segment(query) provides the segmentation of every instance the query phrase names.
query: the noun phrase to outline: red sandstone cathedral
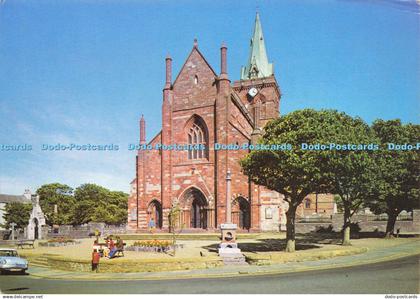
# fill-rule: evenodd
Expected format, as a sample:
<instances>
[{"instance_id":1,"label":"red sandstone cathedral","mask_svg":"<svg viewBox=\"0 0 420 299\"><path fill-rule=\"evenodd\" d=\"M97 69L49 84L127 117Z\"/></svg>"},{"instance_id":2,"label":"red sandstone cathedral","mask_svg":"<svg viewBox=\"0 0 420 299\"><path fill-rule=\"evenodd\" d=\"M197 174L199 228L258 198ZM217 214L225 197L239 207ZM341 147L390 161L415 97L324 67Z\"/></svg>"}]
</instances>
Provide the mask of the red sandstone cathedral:
<instances>
[{"instance_id":1,"label":"red sandstone cathedral","mask_svg":"<svg viewBox=\"0 0 420 299\"><path fill-rule=\"evenodd\" d=\"M231 174L231 202L232 221L237 224L239 229L250 231L278 231L285 222L284 214L287 207L280 194L252 183L241 171L239 160L247 154L249 150L215 150L215 144L254 144L261 135L264 125L270 120L279 116L281 92L273 71L273 66L268 60L259 15L257 14L247 65L241 69L240 80L231 82L227 69L227 47L223 44L220 50L221 62L219 74L209 64L199 49L196 40L189 55L176 78L172 81L172 58L166 57L166 80L163 91L162 114L162 130L146 144L146 125L143 116L140 121L140 145L153 148L148 150L139 150L136 159L136 177L131 184L131 193L128 204L128 229L138 231L147 230L151 217L159 230L168 230L168 212L174 204L178 204L182 211L181 215L184 231L216 230L220 224L226 221L226 177L229 170ZM157 148L158 144L167 145L191 145L190 150L164 150Z\"/></svg>"}]
</instances>

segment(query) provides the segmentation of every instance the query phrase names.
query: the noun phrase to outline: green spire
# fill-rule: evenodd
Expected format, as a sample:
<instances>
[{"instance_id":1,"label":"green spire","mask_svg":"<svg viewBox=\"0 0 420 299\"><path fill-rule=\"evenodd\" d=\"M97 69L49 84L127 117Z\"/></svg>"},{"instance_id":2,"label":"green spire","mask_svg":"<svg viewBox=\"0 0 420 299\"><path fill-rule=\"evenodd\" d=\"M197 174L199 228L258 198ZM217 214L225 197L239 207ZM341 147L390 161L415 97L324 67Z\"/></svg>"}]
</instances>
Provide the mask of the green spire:
<instances>
[{"instance_id":1,"label":"green spire","mask_svg":"<svg viewBox=\"0 0 420 299\"><path fill-rule=\"evenodd\" d=\"M256 15L254 31L250 46L250 53L247 66L241 68L241 80L245 80L250 79L267 77L273 75L273 64L269 63L268 60L265 45L262 29L258 11Z\"/></svg>"}]
</instances>

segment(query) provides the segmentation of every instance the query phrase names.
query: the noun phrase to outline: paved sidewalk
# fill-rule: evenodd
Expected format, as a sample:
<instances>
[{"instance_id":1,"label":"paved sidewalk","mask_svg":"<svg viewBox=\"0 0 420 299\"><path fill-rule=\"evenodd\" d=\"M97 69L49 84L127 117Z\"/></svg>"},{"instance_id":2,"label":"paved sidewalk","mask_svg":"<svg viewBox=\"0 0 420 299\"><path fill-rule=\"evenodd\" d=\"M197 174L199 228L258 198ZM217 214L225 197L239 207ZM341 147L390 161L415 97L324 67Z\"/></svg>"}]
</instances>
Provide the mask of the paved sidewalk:
<instances>
[{"instance_id":1,"label":"paved sidewalk","mask_svg":"<svg viewBox=\"0 0 420 299\"><path fill-rule=\"evenodd\" d=\"M342 267L347 267L359 265L379 262L396 259L408 256L420 254L420 240L414 240L411 242L392 247L372 249L364 253L348 256L344 256L314 261L294 262L262 266L251 265L237 266L227 266L208 269L204 269L164 272L157 272L119 273L103 273L75 272L56 270L52 270L48 268L34 267L29 269L28 272L33 278L48 279L87 280L148 280L171 279L182 279L220 277L227 277L249 275L254 275L275 274L327 269Z\"/></svg>"}]
</instances>

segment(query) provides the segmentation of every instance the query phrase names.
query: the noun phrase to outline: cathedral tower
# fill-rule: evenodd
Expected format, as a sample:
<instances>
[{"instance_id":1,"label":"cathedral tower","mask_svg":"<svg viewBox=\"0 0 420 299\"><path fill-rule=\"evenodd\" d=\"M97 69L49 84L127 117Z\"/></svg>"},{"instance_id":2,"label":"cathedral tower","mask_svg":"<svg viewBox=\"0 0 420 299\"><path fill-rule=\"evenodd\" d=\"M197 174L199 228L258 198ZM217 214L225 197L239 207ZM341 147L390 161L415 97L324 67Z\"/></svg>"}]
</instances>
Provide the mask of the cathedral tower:
<instances>
[{"instance_id":1,"label":"cathedral tower","mask_svg":"<svg viewBox=\"0 0 420 299\"><path fill-rule=\"evenodd\" d=\"M275 77L273 64L269 62L266 50L264 37L258 12L256 15L253 35L250 41L249 57L247 64L241 68L241 76L239 81L234 82L233 87L234 91L240 96L243 102L252 114L254 118L255 128L253 133L254 143L259 136L262 129L268 121L279 116L279 109L281 93Z\"/></svg>"}]
</instances>

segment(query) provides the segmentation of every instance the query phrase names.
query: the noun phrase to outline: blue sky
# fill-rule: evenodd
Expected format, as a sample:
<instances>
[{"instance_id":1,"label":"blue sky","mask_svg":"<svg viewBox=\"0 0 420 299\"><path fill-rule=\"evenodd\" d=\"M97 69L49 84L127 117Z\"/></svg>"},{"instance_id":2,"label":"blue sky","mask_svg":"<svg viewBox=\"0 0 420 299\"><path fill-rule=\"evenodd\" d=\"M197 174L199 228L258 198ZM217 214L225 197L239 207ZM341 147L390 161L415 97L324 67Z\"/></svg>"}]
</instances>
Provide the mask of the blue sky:
<instances>
[{"instance_id":1,"label":"blue sky","mask_svg":"<svg viewBox=\"0 0 420 299\"><path fill-rule=\"evenodd\" d=\"M135 174L135 153L126 150L127 143L138 142L138 120L142 113L146 118L148 140L160 130L162 91L164 83L164 58L169 52L173 58L174 78L191 50L195 36L201 51L215 70L219 72L219 47L224 40L228 47L228 69L231 80L239 79L241 65L246 64L257 5L260 13L269 60L274 62L275 74L282 90L281 114L304 108L334 108L362 118L369 122L377 118L390 119L399 118L406 122L419 123L420 65L420 22L419 7L415 1L345 0L220 1L188 0L181 1L77 0L0 0L0 104L0 144L33 144L34 150L25 152L0 152L0 193L21 194L26 187L34 190L44 183L61 182L76 187L83 183L96 183L112 189L129 191L129 183ZM46 152L39 150L42 143L65 143L120 144L120 150L112 152Z\"/></svg>"}]
</instances>

